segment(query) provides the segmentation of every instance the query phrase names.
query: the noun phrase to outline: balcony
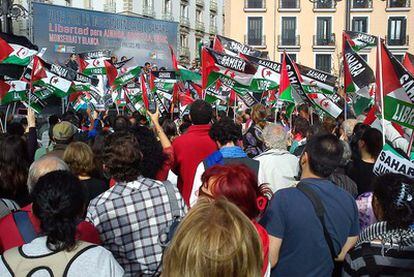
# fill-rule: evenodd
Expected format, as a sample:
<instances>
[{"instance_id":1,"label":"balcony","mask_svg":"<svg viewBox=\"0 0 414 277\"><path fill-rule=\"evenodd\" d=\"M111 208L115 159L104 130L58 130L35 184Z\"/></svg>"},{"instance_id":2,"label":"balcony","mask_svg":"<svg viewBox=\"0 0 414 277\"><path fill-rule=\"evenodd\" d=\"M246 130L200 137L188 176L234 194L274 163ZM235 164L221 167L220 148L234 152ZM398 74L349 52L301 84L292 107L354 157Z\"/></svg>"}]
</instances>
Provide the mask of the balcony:
<instances>
[{"instance_id":1,"label":"balcony","mask_svg":"<svg viewBox=\"0 0 414 277\"><path fill-rule=\"evenodd\" d=\"M204 0L197 0L195 1L197 6L204 7Z\"/></svg>"},{"instance_id":2,"label":"balcony","mask_svg":"<svg viewBox=\"0 0 414 277\"><path fill-rule=\"evenodd\" d=\"M181 16L180 19L180 24L185 27L189 28L190 27L190 23L189 18L185 16Z\"/></svg>"},{"instance_id":3,"label":"balcony","mask_svg":"<svg viewBox=\"0 0 414 277\"><path fill-rule=\"evenodd\" d=\"M215 34L213 35L217 34L217 26L214 24L210 24L209 28L210 32L208 33L213 34Z\"/></svg>"},{"instance_id":4,"label":"balcony","mask_svg":"<svg viewBox=\"0 0 414 277\"><path fill-rule=\"evenodd\" d=\"M144 5L143 10L143 15L146 17L155 17L155 14L153 6L150 6Z\"/></svg>"},{"instance_id":5,"label":"balcony","mask_svg":"<svg viewBox=\"0 0 414 277\"><path fill-rule=\"evenodd\" d=\"M352 0L351 5L351 11L372 11L373 9L373 4L372 0Z\"/></svg>"},{"instance_id":6,"label":"balcony","mask_svg":"<svg viewBox=\"0 0 414 277\"><path fill-rule=\"evenodd\" d=\"M300 0L279 0L279 4L278 11L282 11L280 12L286 11L290 12L295 11L300 11Z\"/></svg>"},{"instance_id":7,"label":"balcony","mask_svg":"<svg viewBox=\"0 0 414 277\"><path fill-rule=\"evenodd\" d=\"M410 0L387 0L387 6L386 11L406 11L410 9Z\"/></svg>"},{"instance_id":8,"label":"balcony","mask_svg":"<svg viewBox=\"0 0 414 277\"><path fill-rule=\"evenodd\" d=\"M324 1L318 1L314 3L313 10L316 12L329 12L336 11L336 2L333 0L326 0Z\"/></svg>"},{"instance_id":9,"label":"balcony","mask_svg":"<svg viewBox=\"0 0 414 277\"><path fill-rule=\"evenodd\" d=\"M264 35L260 37L249 37L248 35L244 35L244 44L246 44L255 48L259 48L263 49L267 47L266 44L266 36Z\"/></svg>"},{"instance_id":10,"label":"balcony","mask_svg":"<svg viewBox=\"0 0 414 277\"><path fill-rule=\"evenodd\" d=\"M180 57L189 57L190 55L190 51L188 47L184 46L182 46L181 48L180 46L179 53Z\"/></svg>"},{"instance_id":11,"label":"balcony","mask_svg":"<svg viewBox=\"0 0 414 277\"><path fill-rule=\"evenodd\" d=\"M210 9L211 11L215 11L216 12L218 7L217 5L217 1L215 0L211 0L210 3Z\"/></svg>"},{"instance_id":12,"label":"balcony","mask_svg":"<svg viewBox=\"0 0 414 277\"><path fill-rule=\"evenodd\" d=\"M202 21L196 20L195 25L195 30L200 32L204 32L205 28L204 27L204 23Z\"/></svg>"},{"instance_id":13,"label":"balcony","mask_svg":"<svg viewBox=\"0 0 414 277\"><path fill-rule=\"evenodd\" d=\"M265 12L266 10L266 0L245 0L244 5L244 11L247 12Z\"/></svg>"},{"instance_id":14,"label":"balcony","mask_svg":"<svg viewBox=\"0 0 414 277\"><path fill-rule=\"evenodd\" d=\"M278 45L277 45L279 49L283 50L284 49L299 49L300 47L300 37L299 35L295 35L287 37L282 35L278 35L278 42L277 40Z\"/></svg>"},{"instance_id":15,"label":"balcony","mask_svg":"<svg viewBox=\"0 0 414 277\"><path fill-rule=\"evenodd\" d=\"M116 4L114 1L113 3L105 4L104 5L104 11L107 12L115 13L116 11Z\"/></svg>"},{"instance_id":16,"label":"balcony","mask_svg":"<svg viewBox=\"0 0 414 277\"><path fill-rule=\"evenodd\" d=\"M170 21L174 21L174 17L173 17L171 12L163 12L162 17L163 20Z\"/></svg>"},{"instance_id":17,"label":"balcony","mask_svg":"<svg viewBox=\"0 0 414 277\"><path fill-rule=\"evenodd\" d=\"M389 48L408 48L409 44L409 37L408 35L397 38L390 38L389 36L385 36L385 40Z\"/></svg>"},{"instance_id":18,"label":"balcony","mask_svg":"<svg viewBox=\"0 0 414 277\"><path fill-rule=\"evenodd\" d=\"M336 45L336 38L335 34L329 34L331 35L324 36L314 35L313 38L313 48L320 48L335 49Z\"/></svg>"}]
</instances>

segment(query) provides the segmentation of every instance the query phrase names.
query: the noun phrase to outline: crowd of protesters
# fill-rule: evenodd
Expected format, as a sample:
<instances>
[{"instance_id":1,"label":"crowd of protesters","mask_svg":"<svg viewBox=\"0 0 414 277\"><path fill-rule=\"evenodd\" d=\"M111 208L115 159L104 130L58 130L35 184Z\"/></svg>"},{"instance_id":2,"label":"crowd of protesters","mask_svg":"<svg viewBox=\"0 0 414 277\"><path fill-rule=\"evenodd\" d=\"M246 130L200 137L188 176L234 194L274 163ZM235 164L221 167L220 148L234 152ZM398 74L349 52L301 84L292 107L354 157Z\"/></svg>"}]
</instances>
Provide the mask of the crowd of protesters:
<instances>
[{"instance_id":1,"label":"crowd of protesters","mask_svg":"<svg viewBox=\"0 0 414 277\"><path fill-rule=\"evenodd\" d=\"M305 106L299 107L289 121L281 116L276 119L266 106L259 104L229 117L218 113L205 101L197 100L191 104L188 117L178 119L160 115L158 111L144 115L119 115L108 112L67 112L61 116L50 116L46 126L38 126L34 113L29 109L25 126L18 122L10 123L6 133L0 136L0 276L159 276L323 276L340 275L347 276L414 275L414 180L399 174L389 173L379 177L373 175L373 167L383 147L382 132L355 119L342 120L326 117L321 121Z\"/></svg>"}]
</instances>

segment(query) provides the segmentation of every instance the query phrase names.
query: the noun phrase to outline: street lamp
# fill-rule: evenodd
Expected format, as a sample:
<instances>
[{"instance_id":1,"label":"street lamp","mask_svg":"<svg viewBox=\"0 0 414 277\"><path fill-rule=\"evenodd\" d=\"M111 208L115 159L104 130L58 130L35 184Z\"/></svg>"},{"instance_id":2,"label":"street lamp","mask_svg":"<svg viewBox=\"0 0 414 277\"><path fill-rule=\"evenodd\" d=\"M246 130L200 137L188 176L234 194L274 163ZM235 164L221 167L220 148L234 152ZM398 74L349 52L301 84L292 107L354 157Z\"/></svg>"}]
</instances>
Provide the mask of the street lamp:
<instances>
[{"instance_id":1,"label":"street lamp","mask_svg":"<svg viewBox=\"0 0 414 277\"><path fill-rule=\"evenodd\" d=\"M22 5L13 3L13 0L3 0L1 4L0 11L0 16L2 19L2 31L8 33L12 33L12 20L15 20L21 18L27 18L29 14L28 10L24 7Z\"/></svg>"}]
</instances>

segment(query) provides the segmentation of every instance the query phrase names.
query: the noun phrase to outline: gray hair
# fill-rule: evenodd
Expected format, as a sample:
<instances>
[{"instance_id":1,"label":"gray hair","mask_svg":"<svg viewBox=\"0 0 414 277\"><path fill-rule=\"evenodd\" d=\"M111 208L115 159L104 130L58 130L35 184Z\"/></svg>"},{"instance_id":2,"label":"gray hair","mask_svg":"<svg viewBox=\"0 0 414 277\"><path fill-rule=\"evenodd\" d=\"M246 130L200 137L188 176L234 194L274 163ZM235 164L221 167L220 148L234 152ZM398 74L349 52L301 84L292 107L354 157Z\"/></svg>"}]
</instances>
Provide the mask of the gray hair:
<instances>
[{"instance_id":1,"label":"gray hair","mask_svg":"<svg viewBox=\"0 0 414 277\"><path fill-rule=\"evenodd\" d=\"M36 184L39 178L53 171L63 170L65 171L69 171L69 168L67 164L62 160L54 156L44 156L38 160L34 161L31 165L29 169L27 183L29 193L31 193L35 184Z\"/></svg>"},{"instance_id":2,"label":"gray hair","mask_svg":"<svg viewBox=\"0 0 414 277\"><path fill-rule=\"evenodd\" d=\"M264 141L267 147L273 149L286 150L287 148L287 134L283 126L279 124L269 123L264 129L262 133Z\"/></svg>"},{"instance_id":3,"label":"gray hair","mask_svg":"<svg viewBox=\"0 0 414 277\"><path fill-rule=\"evenodd\" d=\"M343 149L342 157L341 158L340 162L340 166L344 167L345 166L348 164L351 159L352 155L352 151L349 144L346 142L342 140L340 140L340 143Z\"/></svg>"},{"instance_id":4,"label":"gray hair","mask_svg":"<svg viewBox=\"0 0 414 277\"><path fill-rule=\"evenodd\" d=\"M353 130L355 126L358 122L356 119L348 119L344 121L343 121L341 125L341 130L342 128L344 132L348 139L349 138L352 136L353 132Z\"/></svg>"}]
</instances>

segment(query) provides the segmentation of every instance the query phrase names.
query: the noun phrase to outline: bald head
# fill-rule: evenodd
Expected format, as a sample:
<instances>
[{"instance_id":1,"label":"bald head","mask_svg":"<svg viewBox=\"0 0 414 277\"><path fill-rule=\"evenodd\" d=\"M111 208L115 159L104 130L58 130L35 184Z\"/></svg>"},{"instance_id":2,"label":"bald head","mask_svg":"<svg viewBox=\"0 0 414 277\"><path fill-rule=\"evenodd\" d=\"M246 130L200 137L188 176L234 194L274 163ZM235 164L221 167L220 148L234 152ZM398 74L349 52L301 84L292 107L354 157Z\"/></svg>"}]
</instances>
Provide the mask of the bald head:
<instances>
[{"instance_id":1,"label":"bald head","mask_svg":"<svg viewBox=\"0 0 414 277\"><path fill-rule=\"evenodd\" d=\"M264 128L263 133L263 138L266 145L268 147L272 149L285 150L287 149L287 134L282 125L278 124L269 124Z\"/></svg>"},{"instance_id":2,"label":"bald head","mask_svg":"<svg viewBox=\"0 0 414 277\"><path fill-rule=\"evenodd\" d=\"M40 159L32 163L29 169L29 171L27 183L29 193L31 193L35 184L36 184L39 178L45 175L50 172L54 171L61 170L69 171L69 168L66 163L62 160L56 157L50 156L45 156Z\"/></svg>"}]
</instances>

